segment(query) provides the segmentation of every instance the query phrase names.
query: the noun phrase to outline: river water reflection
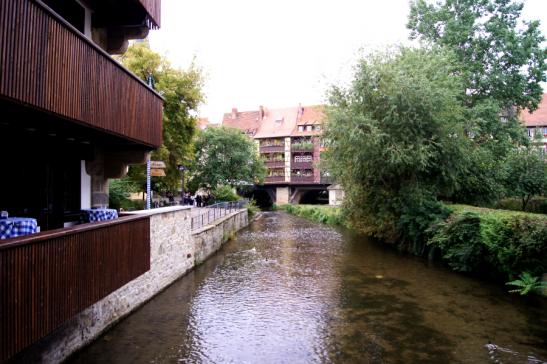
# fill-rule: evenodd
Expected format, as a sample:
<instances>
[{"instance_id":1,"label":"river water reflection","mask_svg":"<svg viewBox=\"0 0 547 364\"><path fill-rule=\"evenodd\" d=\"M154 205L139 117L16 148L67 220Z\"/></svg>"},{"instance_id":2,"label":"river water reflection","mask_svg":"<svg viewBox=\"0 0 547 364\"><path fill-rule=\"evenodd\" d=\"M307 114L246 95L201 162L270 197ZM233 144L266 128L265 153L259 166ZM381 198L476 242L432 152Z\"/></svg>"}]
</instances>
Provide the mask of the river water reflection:
<instances>
[{"instance_id":1,"label":"river water reflection","mask_svg":"<svg viewBox=\"0 0 547 364\"><path fill-rule=\"evenodd\" d=\"M503 288L456 274L420 259L404 256L361 237L279 212L269 213L242 232L211 259L178 281L71 360L76 363L382 363L541 363L547 359L547 306L544 300L505 294Z\"/></svg>"}]
</instances>

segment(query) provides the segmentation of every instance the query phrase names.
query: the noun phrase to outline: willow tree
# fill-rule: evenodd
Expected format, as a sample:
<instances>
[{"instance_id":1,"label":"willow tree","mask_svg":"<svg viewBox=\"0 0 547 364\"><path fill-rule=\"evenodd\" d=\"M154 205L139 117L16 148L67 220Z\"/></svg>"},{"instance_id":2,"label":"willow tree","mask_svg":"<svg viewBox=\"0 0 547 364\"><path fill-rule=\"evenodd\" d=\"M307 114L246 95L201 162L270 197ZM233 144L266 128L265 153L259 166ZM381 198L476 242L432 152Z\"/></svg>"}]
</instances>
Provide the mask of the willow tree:
<instances>
[{"instance_id":1,"label":"willow tree","mask_svg":"<svg viewBox=\"0 0 547 364\"><path fill-rule=\"evenodd\" d=\"M364 232L392 241L404 238L413 243L420 244L423 228L446 213L436 197L450 193L456 186L456 177L462 166L464 151L467 141L463 134L464 120L464 111L459 98L462 93L463 85L452 53L440 50L408 49L402 48L392 52L375 53L361 60L357 66L351 86L347 88L333 87L330 92L325 138L328 148L326 155L328 168L346 191L345 209L352 224Z\"/></svg>"},{"instance_id":2,"label":"willow tree","mask_svg":"<svg viewBox=\"0 0 547 364\"><path fill-rule=\"evenodd\" d=\"M187 69L183 70L174 68L164 57L152 51L146 43L138 43L131 46L121 58L123 65L145 81L152 80L156 91L165 99L163 110L163 143L159 149L153 152L152 158L166 162L166 177L153 177L153 186L155 190L166 191L176 191L180 185L181 177L177 165L182 164L187 164L193 159L193 144L196 134L197 110L204 97L202 92L203 78L199 69L192 63ZM143 166L131 167L130 175L142 185L144 181L144 170Z\"/></svg>"}]
</instances>

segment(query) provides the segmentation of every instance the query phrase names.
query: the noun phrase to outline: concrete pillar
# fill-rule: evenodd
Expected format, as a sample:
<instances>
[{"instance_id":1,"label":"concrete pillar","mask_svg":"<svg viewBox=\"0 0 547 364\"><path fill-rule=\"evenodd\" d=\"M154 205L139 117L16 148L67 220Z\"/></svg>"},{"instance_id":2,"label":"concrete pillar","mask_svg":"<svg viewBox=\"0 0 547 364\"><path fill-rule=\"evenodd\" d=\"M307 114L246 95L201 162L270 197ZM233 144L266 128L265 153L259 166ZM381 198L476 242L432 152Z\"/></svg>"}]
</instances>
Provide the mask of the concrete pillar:
<instances>
[{"instance_id":1,"label":"concrete pillar","mask_svg":"<svg viewBox=\"0 0 547 364\"><path fill-rule=\"evenodd\" d=\"M276 190L276 199L275 203L280 205L281 204L285 204L289 203L289 187L277 187Z\"/></svg>"},{"instance_id":2,"label":"concrete pillar","mask_svg":"<svg viewBox=\"0 0 547 364\"><path fill-rule=\"evenodd\" d=\"M140 150L127 150L119 151L105 150L101 148L96 148L94 154L94 159L86 162L85 169L91 180L91 207L109 206L109 178L121 178L127 173L129 164L144 164L149 153L148 151Z\"/></svg>"},{"instance_id":3,"label":"concrete pillar","mask_svg":"<svg viewBox=\"0 0 547 364\"><path fill-rule=\"evenodd\" d=\"M81 161L81 173L80 177L81 187L81 194L80 192L81 199L80 208L85 209L91 207L91 177L86 171L85 161Z\"/></svg>"},{"instance_id":4,"label":"concrete pillar","mask_svg":"<svg viewBox=\"0 0 547 364\"><path fill-rule=\"evenodd\" d=\"M291 170L291 157L292 159L291 150L291 138L286 136L285 141L285 160L284 158L285 164L285 182L289 183L290 182Z\"/></svg>"}]
</instances>

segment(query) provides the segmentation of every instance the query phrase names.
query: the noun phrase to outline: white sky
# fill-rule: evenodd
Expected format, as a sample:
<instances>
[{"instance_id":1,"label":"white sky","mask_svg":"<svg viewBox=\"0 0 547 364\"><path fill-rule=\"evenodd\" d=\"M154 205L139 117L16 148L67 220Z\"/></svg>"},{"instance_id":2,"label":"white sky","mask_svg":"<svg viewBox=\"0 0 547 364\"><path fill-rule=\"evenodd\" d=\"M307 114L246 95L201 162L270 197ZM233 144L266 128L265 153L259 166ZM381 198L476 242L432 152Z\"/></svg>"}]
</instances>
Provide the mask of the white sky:
<instances>
[{"instance_id":1,"label":"white sky","mask_svg":"<svg viewBox=\"0 0 547 364\"><path fill-rule=\"evenodd\" d=\"M375 49L388 45L409 43L406 25L409 8L408 0L218 0L162 0L162 29L150 33L151 48L167 56L174 66L186 68L195 56L196 62L204 70L206 103L200 108L200 116L208 117L212 122L220 122L223 112L230 112L232 107L237 107L239 111L256 110L260 104L270 108L294 106L300 102L305 106L324 102L325 91L329 84L348 81L360 49ZM541 19L543 34L547 35L547 0L527 0L523 13L524 19Z\"/></svg>"}]
</instances>

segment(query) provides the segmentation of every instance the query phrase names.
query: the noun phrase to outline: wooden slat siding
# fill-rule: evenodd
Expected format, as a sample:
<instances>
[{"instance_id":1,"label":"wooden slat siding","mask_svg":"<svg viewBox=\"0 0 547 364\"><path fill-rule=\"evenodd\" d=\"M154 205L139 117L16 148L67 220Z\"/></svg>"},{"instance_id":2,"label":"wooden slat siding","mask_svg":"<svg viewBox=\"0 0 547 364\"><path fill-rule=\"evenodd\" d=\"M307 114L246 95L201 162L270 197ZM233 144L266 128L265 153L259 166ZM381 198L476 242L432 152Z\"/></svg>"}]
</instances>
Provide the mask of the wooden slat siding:
<instances>
[{"instance_id":1,"label":"wooden slat siding","mask_svg":"<svg viewBox=\"0 0 547 364\"><path fill-rule=\"evenodd\" d=\"M67 229L42 233L31 236L7 240L0 244L0 362L4 361L31 344L50 333L79 312L93 304L150 269L150 224L149 217L124 217L110 222L87 224Z\"/></svg>"},{"instance_id":2,"label":"wooden slat siding","mask_svg":"<svg viewBox=\"0 0 547 364\"><path fill-rule=\"evenodd\" d=\"M145 9L149 15L150 17L154 22L156 27L160 27L161 25L161 0L138 0L138 1Z\"/></svg>"},{"instance_id":3,"label":"wooden slat siding","mask_svg":"<svg viewBox=\"0 0 547 364\"><path fill-rule=\"evenodd\" d=\"M49 13L42 5L29 0L0 0L0 96L60 115L73 121L111 133L150 147L157 147L161 145L162 99L158 94L151 90L135 76L94 46L81 34Z\"/></svg>"}]
</instances>

